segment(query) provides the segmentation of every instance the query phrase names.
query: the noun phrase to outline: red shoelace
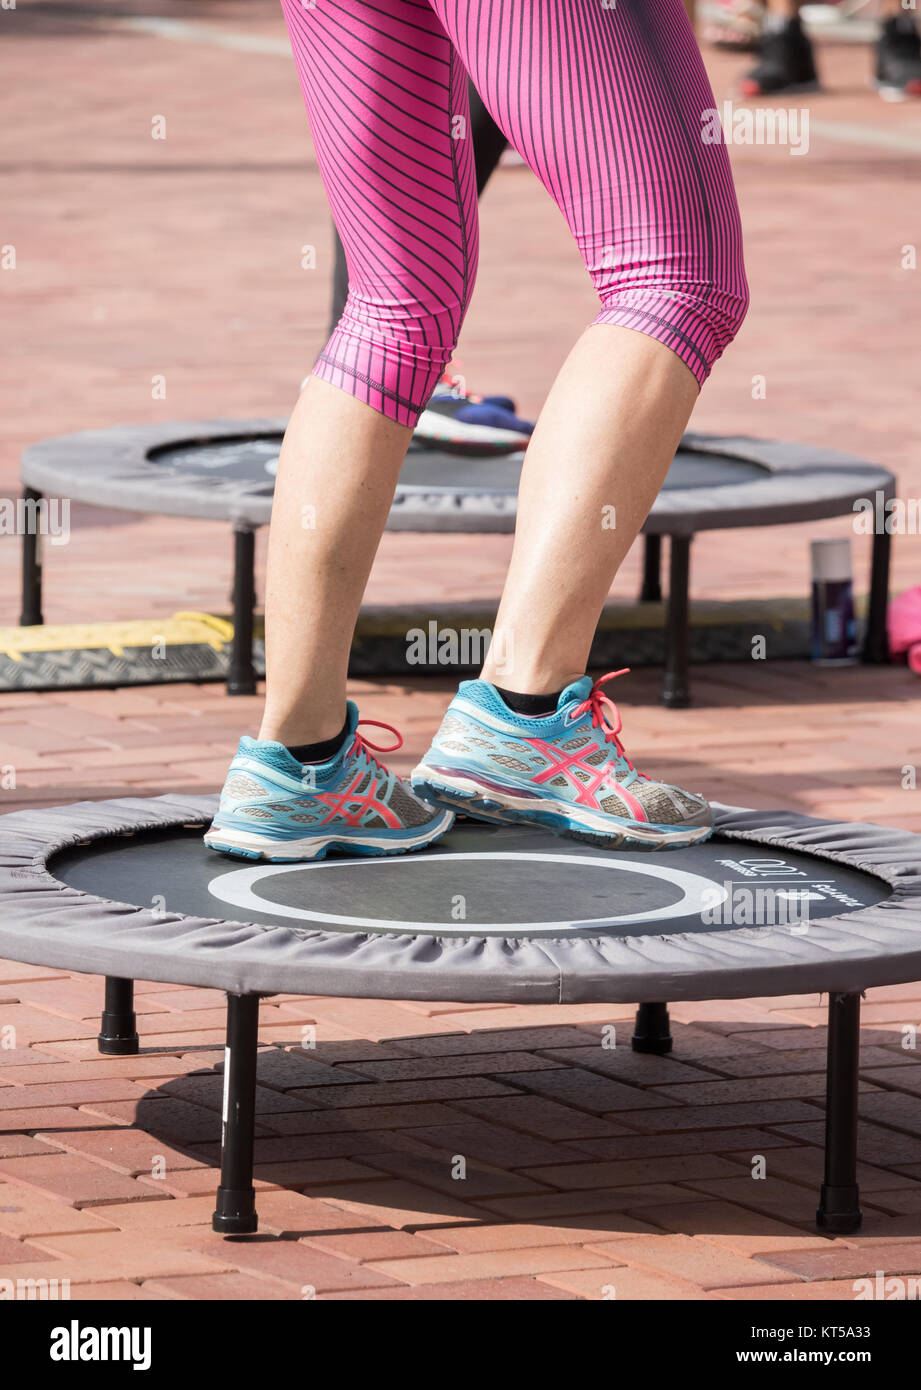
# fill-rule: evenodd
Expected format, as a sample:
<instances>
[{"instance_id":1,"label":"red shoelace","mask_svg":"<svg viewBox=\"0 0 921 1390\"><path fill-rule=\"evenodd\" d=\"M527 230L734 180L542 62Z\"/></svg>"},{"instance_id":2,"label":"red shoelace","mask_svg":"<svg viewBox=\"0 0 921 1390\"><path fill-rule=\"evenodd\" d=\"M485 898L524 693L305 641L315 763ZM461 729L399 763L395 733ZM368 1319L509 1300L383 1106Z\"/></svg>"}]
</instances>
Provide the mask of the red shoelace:
<instances>
[{"instance_id":1,"label":"red shoelace","mask_svg":"<svg viewBox=\"0 0 921 1390\"><path fill-rule=\"evenodd\" d=\"M403 745L402 735L392 726L384 722L371 719L361 718L356 724L355 742L351 751L354 752L360 750L365 752L373 763L382 771L386 771L375 753L391 754L399 750ZM398 741L392 747L384 747L373 743L358 732L358 727L362 725L372 725L386 730L394 735Z\"/></svg>"},{"instance_id":2,"label":"red shoelace","mask_svg":"<svg viewBox=\"0 0 921 1390\"><path fill-rule=\"evenodd\" d=\"M606 741L612 741L618 753L624 760L631 771L644 780L650 780L647 774L637 772L625 751L619 737L622 727L622 722L617 705L600 689L606 682L624 674L629 674L629 667L603 674L595 681L588 697L573 709L571 717L573 721L584 714L590 712L592 726L600 728Z\"/></svg>"}]
</instances>

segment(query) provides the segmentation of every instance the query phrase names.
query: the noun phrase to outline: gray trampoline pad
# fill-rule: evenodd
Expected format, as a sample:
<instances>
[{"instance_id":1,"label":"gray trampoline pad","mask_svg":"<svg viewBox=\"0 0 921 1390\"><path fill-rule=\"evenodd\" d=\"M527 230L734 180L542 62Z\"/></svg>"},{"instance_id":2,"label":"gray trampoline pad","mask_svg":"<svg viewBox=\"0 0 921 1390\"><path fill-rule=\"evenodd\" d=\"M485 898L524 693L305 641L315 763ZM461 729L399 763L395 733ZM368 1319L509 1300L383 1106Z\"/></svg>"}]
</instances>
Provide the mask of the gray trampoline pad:
<instances>
[{"instance_id":1,"label":"gray trampoline pad","mask_svg":"<svg viewBox=\"0 0 921 1390\"><path fill-rule=\"evenodd\" d=\"M193 440L151 450L147 455L150 465L193 476L219 478L254 483L272 492L273 467L277 462L283 436L279 432L260 436L243 435L215 440ZM454 493L467 490L517 493L524 454L518 451L501 455L477 456L420 447L410 449L400 473L399 485L411 488L443 488ZM768 471L756 463L742 459L679 449L662 486L669 490L731 486L769 476Z\"/></svg>"},{"instance_id":2,"label":"gray trampoline pad","mask_svg":"<svg viewBox=\"0 0 921 1390\"><path fill-rule=\"evenodd\" d=\"M269 419L166 422L160 425L122 426L45 440L25 450L21 472L22 482L43 492L84 502L144 512L223 519L238 525L261 526L269 521L277 458L285 421ZM647 534L690 535L703 530L799 522L850 513L856 499L894 495L894 478L883 469L839 452L808 445L688 432L643 528ZM458 454L444 447L420 447L416 441L407 455L387 525L392 530L430 532L511 532L514 527L522 452L493 455Z\"/></svg>"},{"instance_id":3,"label":"gray trampoline pad","mask_svg":"<svg viewBox=\"0 0 921 1390\"><path fill-rule=\"evenodd\" d=\"M608 853L532 829L493 827L461 820L435 847L395 859L358 859L342 855L312 865L250 864L216 855L203 846L199 832L181 831L136 836L132 841L106 841L55 857L50 871L68 886L116 901L199 917L226 916L273 925L283 922L331 931L466 936L477 934L511 937L606 936L620 937L733 930L742 925L798 925L882 901L890 891L879 879L839 864L830 865L801 854L737 846L719 839L666 854Z\"/></svg>"},{"instance_id":4,"label":"gray trampoline pad","mask_svg":"<svg viewBox=\"0 0 921 1390\"><path fill-rule=\"evenodd\" d=\"M379 998L527 1003L677 1001L830 991L848 993L921 978L921 836L884 827L814 820L789 812L715 807L717 835L703 847L658 854L608 852L532 829L460 822L442 842L421 853L390 860L332 859L311 865L273 865L228 859L205 850L199 837L216 809L217 798L176 796L91 803L10 814L0 820L0 956L65 969L220 988L236 993L304 993Z\"/></svg>"}]
</instances>

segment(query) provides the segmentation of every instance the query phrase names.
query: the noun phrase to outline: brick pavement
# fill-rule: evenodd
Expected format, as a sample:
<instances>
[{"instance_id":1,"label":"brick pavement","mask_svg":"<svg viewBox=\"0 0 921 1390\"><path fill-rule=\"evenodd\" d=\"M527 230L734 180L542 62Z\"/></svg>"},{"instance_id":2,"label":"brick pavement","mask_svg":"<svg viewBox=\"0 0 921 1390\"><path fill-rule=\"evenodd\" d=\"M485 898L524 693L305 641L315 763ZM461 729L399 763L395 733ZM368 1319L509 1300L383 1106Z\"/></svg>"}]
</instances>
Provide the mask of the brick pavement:
<instances>
[{"instance_id":1,"label":"brick pavement","mask_svg":"<svg viewBox=\"0 0 921 1390\"><path fill-rule=\"evenodd\" d=\"M822 1012L817 997L676 1006L674 1055L651 1059L598 1046L602 1023L629 1026L630 1009L489 1007L277 997L262 1005L258 1146L262 1240L223 1242L210 1233L223 1037L215 991L139 985L140 1057L99 1058L94 1044L102 981L0 961L0 1052L0 1277L70 1279L74 1299L600 1299L853 1299L856 1277L921 1273L921 1071L901 1042L904 1024L921 1025L921 985L870 992L863 1017L861 1153L865 1224L860 1235L827 1241L811 1225L822 1143ZM21 445L45 434L129 419L283 412L322 332L326 290L296 269L297 247L311 239L327 252L327 225L290 68L277 55L131 33L114 22L145 7L103 2L92 8L21 7L14 13L20 62L40 51L55 101L38 84L19 82L16 123L2 124L4 179L19 195L4 240L17 243L19 268L9 294L17 348L13 397L0 428L0 483L12 490ZM812 153L799 161L765 147L734 149L756 306L733 353L713 376L694 419L700 427L827 441L894 466L908 489L921 485L909 377L912 280L897 264L918 223L907 180L921 148L915 110L884 108L862 89L865 52L828 48ZM628 746L643 763L726 801L921 828L921 793L902 789L902 768L921 759L916 681L902 669L823 672L783 662L695 672L696 708L668 714L656 704L657 673L637 673L624 691ZM254 728L258 700L228 701L219 687L181 687L0 697L0 765L16 769L3 809L117 795L213 789L241 727ZM484 267L460 354L472 380L508 387L535 410L552 372L555 348L590 315L590 300L555 214L525 170L503 169L483 202ZM221 528L79 511L72 544L49 561L49 619L112 617L227 604L227 538ZM376 568L371 597L495 595L507 542L389 537ZM709 597L803 592L807 527L698 542L697 591ZM447 680L353 686L366 712L403 728L402 771L421 753L450 689ZM270 44L283 35L274 3L169 3L157 11ZM897 543L896 582L918 582L917 539ZM0 543L7 622L14 619L15 544ZM167 110L167 146L149 144L149 117ZM307 1060L298 1046L304 1023L316 1025L319 1047ZM758 371L768 376L768 398L753 403L749 383ZM167 401L150 401L150 376L167 373ZM711 67L722 92L736 64L721 57ZM465 1182L448 1176L455 1153L468 1157ZM858 183L874 216L853 216ZM752 1180L752 1155L765 1156L767 1179Z\"/></svg>"}]
</instances>

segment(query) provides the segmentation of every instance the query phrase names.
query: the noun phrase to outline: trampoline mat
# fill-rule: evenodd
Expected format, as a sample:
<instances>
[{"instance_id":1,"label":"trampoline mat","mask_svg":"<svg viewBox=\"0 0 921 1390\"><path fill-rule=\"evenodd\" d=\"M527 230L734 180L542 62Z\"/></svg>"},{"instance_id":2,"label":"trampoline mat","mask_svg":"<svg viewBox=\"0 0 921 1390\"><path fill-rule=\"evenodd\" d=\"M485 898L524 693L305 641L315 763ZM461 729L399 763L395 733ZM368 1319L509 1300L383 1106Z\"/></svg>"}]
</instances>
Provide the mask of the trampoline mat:
<instances>
[{"instance_id":1,"label":"trampoline mat","mask_svg":"<svg viewBox=\"0 0 921 1390\"><path fill-rule=\"evenodd\" d=\"M150 464L189 475L265 485L263 490L271 493L282 437L279 433L212 440L194 440L150 450L147 456ZM413 445L409 450L400 475L399 486L405 489L468 491L479 493L517 493L523 455L522 451L492 456L465 455ZM769 477L769 470L750 461L703 451L678 450L662 487L667 491L732 486Z\"/></svg>"},{"instance_id":2,"label":"trampoline mat","mask_svg":"<svg viewBox=\"0 0 921 1390\"><path fill-rule=\"evenodd\" d=\"M441 937L497 936L506 938L617 937L710 933L764 925L804 933L811 922L882 902L891 890L874 875L804 854L718 839L665 854L611 853L533 830L461 821L433 848L397 858L363 859L337 855L315 864L248 864L216 855L202 846L201 830L180 829L105 840L56 855L48 866L54 877L85 893L167 913L345 933L423 934Z\"/></svg>"},{"instance_id":3,"label":"trampoline mat","mask_svg":"<svg viewBox=\"0 0 921 1390\"><path fill-rule=\"evenodd\" d=\"M147 457L149 464L195 476L216 477L227 480L265 484L265 491L271 493L274 488L274 475L283 438L283 433L271 433L264 435L241 436L212 440L193 440L149 450Z\"/></svg>"}]
</instances>

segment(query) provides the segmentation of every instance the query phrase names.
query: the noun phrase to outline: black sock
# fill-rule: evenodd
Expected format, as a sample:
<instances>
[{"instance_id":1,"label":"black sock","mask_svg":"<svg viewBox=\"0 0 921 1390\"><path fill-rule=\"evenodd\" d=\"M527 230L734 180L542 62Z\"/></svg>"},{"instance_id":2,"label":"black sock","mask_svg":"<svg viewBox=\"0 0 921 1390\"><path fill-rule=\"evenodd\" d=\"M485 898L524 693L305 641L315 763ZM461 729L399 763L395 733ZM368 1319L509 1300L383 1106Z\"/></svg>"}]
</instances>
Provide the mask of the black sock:
<instances>
[{"instance_id":1,"label":"black sock","mask_svg":"<svg viewBox=\"0 0 921 1390\"><path fill-rule=\"evenodd\" d=\"M348 734L348 719L347 715L342 728L336 736L320 742L291 746L287 745L287 751L301 763L317 763L327 761L337 753L345 741Z\"/></svg>"},{"instance_id":2,"label":"black sock","mask_svg":"<svg viewBox=\"0 0 921 1390\"><path fill-rule=\"evenodd\" d=\"M538 695L510 691L496 685L494 687L511 710L525 716L537 716L555 713L562 690L554 693Z\"/></svg>"}]
</instances>

